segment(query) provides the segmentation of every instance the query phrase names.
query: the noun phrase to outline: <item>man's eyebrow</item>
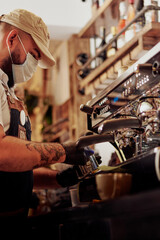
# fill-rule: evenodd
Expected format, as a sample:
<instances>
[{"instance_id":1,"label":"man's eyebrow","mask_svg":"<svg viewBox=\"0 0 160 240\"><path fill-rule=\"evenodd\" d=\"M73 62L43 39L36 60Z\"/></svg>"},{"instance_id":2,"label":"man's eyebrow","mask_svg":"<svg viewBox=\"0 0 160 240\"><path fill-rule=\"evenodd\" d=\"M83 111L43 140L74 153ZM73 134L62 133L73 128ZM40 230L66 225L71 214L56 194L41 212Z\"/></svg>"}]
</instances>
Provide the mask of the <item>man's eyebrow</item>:
<instances>
[{"instance_id":1,"label":"man's eyebrow","mask_svg":"<svg viewBox=\"0 0 160 240\"><path fill-rule=\"evenodd\" d=\"M41 54L39 50L36 48L33 49L38 53L38 58L41 58Z\"/></svg>"}]
</instances>

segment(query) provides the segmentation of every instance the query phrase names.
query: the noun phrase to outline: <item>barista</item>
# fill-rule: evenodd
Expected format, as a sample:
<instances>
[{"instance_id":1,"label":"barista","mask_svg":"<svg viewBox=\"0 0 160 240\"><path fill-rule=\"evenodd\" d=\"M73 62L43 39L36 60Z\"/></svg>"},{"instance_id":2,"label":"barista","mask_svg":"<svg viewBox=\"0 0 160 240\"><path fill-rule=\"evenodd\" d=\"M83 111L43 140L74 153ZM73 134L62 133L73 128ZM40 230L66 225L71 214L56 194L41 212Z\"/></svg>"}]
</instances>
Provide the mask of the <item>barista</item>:
<instances>
[{"instance_id":1,"label":"barista","mask_svg":"<svg viewBox=\"0 0 160 240\"><path fill-rule=\"evenodd\" d=\"M78 150L76 148L75 143L64 144L54 143L41 143L31 142L31 127L28 114L22 101L17 98L14 92L14 86L19 83L24 82L30 79L36 70L37 65L43 68L47 68L51 67L56 63L49 50L49 34L46 26L42 19L31 12L21 9L16 9L8 14L2 15L0 19L0 105L0 188L1 192L0 203L0 216L27 216L32 194L33 182L33 169L36 169L36 177L40 172L41 181L38 181L37 184L43 183L43 187L53 186L51 187L61 187L61 179L57 176L57 172L47 169L41 167L51 164L58 163L79 164L85 164L86 158L84 149Z\"/></svg>"}]
</instances>

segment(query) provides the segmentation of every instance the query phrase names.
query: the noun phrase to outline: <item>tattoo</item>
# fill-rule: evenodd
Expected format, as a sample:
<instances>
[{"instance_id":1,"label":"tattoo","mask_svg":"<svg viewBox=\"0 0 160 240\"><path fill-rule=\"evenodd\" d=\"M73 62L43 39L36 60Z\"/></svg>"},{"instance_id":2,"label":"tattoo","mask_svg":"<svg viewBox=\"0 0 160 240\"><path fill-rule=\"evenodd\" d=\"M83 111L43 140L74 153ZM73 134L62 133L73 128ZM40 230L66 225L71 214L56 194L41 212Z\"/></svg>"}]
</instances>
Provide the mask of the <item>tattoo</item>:
<instances>
[{"instance_id":1,"label":"tattoo","mask_svg":"<svg viewBox=\"0 0 160 240\"><path fill-rule=\"evenodd\" d=\"M65 155L65 152L59 143L30 143L26 144L26 146L30 151L36 150L39 153L41 157L41 161L44 161L46 165L47 164L51 164L58 161L61 157Z\"/></svg>"}]
</instances>

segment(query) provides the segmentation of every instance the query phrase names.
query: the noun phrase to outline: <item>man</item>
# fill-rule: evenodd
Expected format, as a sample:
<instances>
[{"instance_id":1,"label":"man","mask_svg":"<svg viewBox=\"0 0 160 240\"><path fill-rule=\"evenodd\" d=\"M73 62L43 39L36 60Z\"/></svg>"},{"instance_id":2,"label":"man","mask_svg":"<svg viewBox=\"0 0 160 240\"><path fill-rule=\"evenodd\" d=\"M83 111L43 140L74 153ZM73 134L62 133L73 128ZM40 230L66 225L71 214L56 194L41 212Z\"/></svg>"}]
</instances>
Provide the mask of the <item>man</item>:
<instances>
[{"instance_id":1,"label":"man","mask_svg":"<svg viewBox=\"0 0 160 240\"><path fill-rule=\"evenodd\" d=\"M56 172L39 167L55 163L84 164L86 160L86 156L83 149L77 150L74 143L69 145L56 143L39 143L31 142L31 132L28 114L21 101L14 95L14 84L26 81L31 78L36 69L37 65L43 68L47 68L52 67L55 63L54 59L49 51L49 36L47 28L42 19L32 13L22 9L17 9L7 14L1 16L0 21L0 187L1 191L0 202L0 216L27 216L29 206L32 193L33 181L33 169L38 168L35 172L37 180L39 175L43 178L41 182L46 188L48 185L59 187L65 183L65 179L62 180Z\"/></svg>"}]
</instances>

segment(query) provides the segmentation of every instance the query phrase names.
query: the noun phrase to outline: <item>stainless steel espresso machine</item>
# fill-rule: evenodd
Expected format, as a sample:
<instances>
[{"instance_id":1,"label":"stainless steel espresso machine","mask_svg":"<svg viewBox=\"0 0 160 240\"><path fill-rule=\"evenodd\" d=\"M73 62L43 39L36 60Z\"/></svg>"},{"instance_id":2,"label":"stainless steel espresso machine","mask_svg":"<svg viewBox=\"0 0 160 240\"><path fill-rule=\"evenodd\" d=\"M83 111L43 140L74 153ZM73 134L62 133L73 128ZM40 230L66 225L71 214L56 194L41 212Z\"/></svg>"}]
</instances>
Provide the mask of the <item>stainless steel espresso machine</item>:
<instances>
[{"instance_id":1,"label":"stainless steel espresso machine","mask_svg":"<svg viewBox=\"0 0 160 240\"><path fill-rule=\"evenodd\" d=\"M127 172L133 174L134 191L137 191L154 187L160 186L160 115L160 42L159 42L141 58L129 68L110 85L99 93L96 97L92 99L85 105L81 105L80 109L87 114L88 129L95 135L108 135L109 142L114 146L118 154L121 163L114 167L113 171ZM112 169L109 169L105 171L112 172Z\"/></svg>"}]
</instances>

